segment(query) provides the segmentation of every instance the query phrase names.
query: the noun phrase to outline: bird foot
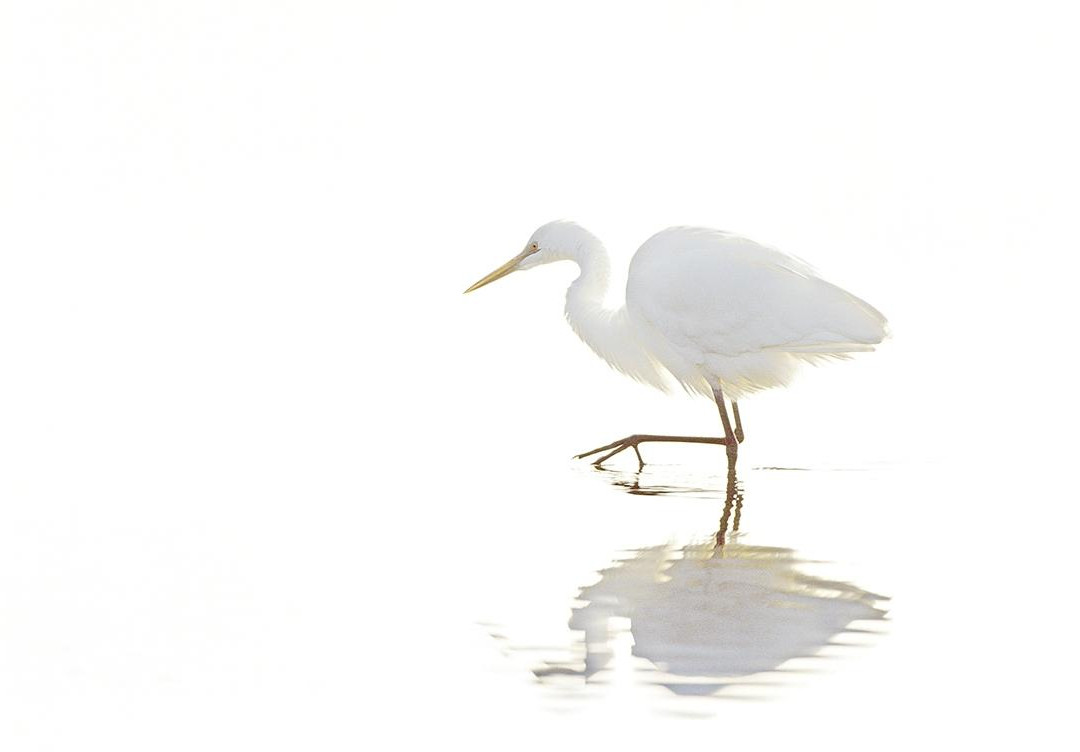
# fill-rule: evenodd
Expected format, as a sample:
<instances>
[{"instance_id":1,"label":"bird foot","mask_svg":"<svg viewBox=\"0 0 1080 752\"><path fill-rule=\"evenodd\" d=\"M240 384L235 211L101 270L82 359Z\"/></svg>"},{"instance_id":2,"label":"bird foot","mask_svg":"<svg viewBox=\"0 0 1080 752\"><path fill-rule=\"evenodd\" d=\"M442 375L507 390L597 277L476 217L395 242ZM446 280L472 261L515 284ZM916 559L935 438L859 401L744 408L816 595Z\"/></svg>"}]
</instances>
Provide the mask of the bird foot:
<instances>
[{"instance_id":1,"label":"bird foot","mask_svg":"<svg viewBox=\"0 0 1080 752\"><path fill-rule=\"evenodd\" d=\"M633 448L639 463L639 469L643 468L645 464L638 448L638 444L650 442L706 443L726 446L728 442L725 438L634 434L575 456L575 459L582 459L592 455L607 452L591 463L598 468L603 463L626 449ZM738 445L734 444L727 448L729 457Z\"/></svg>"},{"instance_id":2,"label":"bird foot","mask_svg":"<svg viewBox=\"0 0 1080 752\"><path fill-rule=\"evenodd\" d=\"M611 443L574 456L577 459L582 459L595 454L603 452L608 452L592 462L594 466L599 467L607 460L625 450L629 448L633 449L637 457L639 464L639 469L643 468L645 464L638 448L638 444L642 441L641 435L631 435Z\"/></svg>"}]
</instances>

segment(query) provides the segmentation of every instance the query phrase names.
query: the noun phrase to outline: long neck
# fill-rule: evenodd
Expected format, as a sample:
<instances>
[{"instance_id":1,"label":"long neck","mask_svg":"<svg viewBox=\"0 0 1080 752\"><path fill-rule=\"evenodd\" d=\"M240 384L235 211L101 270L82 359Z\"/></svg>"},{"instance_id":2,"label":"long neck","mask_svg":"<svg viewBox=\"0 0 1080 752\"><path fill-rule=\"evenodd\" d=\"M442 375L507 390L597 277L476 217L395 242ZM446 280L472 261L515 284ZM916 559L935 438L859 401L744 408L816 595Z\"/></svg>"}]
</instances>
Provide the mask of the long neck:
<instances>
[{"instance_id":1,"label":"long neck","mask_svg":"<svg viewBox=\"0 0 1080 752\"><path fill-rule=\"evenodd\" d=\"M598 240L577 247L567 253L568 257L579 265L580 271L578 278L571 284L566 293L565 314L570 325L580 338L603 358L612 334L612 320L614 311L604 308L604 300L609 286L610 263L607 251Z\"/></svg>"},{"instance_id":2,"label":"long neck","mask_svg":"<svg viewBox=\"0 0 1080 752\"><path fill-rule=\"evenodd\" d=\"M580 276L569 286L566 294L565 315L572 329L596 354L614 368L640 381L666 389L655 364L634 335L625 306L614 309L604 308L604 299L608 290L610 267L607 251L598 241L579 246L567 256L581 268Z\"/></svg>"}]
</instances>

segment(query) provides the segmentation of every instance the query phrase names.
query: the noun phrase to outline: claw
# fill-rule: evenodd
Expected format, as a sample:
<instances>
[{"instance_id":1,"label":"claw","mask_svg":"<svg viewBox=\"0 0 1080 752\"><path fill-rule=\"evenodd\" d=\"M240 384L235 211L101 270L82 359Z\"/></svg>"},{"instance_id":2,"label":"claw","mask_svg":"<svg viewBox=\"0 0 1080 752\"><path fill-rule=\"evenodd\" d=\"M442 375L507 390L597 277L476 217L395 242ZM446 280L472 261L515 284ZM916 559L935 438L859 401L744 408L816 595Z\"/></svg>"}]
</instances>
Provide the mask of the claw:
<instances>
[{"instance_id":1,"label":"claw","mask_svg":"<svg viewBox=\"0 0 1080 752\"><path fill-rule=\"evenodd\" d=\"M607 450L611 450L591 463L594 467L599 467L606 461L628 448L632 448L634 451L639 463L639 470L645 467L645 463L637 446L643 438L638 435L632 435L616 441L609 444L575 456L577 460Z\"/></svg>"},{"instance_id":2,"label":"claw","mask_svg":"<svg viewBox=\"0 0 1080 752\"><path fill-rule=\"evenodd\" d=\"M636 444L631 444L624 441L623 442L619 442L615 449L596 460L592 464L596 467L600 467L602 463L631 446L637 451Z\"/></svg>"},{"instance_id":3,"label":"claw","mask_svg":"<svg viewBox=\"0 0 1080 752\"><path fill-rule=\"evenodd\" d=\"M627 444L635 438L634 436L630 436L617 440L606 445L598 447L580 454L574 456L575 459L582 459L591 455L601 452L623 445ZM620 448L624 449L625 445Z\"/></svg>"}]
</instances>

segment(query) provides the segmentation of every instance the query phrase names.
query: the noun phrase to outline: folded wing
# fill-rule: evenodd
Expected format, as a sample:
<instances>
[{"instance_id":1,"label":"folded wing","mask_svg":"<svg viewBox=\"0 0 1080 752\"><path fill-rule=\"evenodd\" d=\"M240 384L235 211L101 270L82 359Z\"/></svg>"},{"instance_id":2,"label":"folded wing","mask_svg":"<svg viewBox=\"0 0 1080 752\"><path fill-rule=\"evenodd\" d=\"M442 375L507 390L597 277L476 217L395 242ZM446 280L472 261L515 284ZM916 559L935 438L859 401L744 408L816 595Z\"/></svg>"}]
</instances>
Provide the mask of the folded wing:
<instances>
[{"instance_id":1,"label":"folded wing","mask_svg":"<svg viewBox=\"0 0 1080 752\"><path fill-rule=\"evenodd\" d=\"M817 276L811 267L800 260L742 237L713 230L673 227L650 238L635 255L630 268L626 297L629 314L650 324L686 357L701 363L709 356L735 356L766 351L785 352L810 358L842 356L847 353L870 350L888 334L885 316L866 302Z\"/></svg>"}]
</instances>

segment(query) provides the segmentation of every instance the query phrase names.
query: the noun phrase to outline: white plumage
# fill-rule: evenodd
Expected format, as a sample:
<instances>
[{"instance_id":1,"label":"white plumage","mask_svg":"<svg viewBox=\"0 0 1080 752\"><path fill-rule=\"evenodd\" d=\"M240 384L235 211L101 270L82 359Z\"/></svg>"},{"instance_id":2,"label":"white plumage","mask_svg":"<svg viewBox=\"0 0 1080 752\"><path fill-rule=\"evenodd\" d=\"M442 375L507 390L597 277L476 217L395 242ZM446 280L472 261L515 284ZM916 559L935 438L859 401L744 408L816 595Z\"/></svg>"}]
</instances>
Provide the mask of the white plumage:
<instances>
[{"instance_id":1,"label":"white plumage","mask_svg":"<svg viewBox=\"0 0 1080 752\"><path fill-rule=\"evenodd\" d=\"M572 260L582 271L567 291L565 313L569 324L584 342L614 368L642 382L667 390L672 378L686 390L716 399L723 415L722 393L735 401L750 392L787 384L801 363L848 357L852 353L871 350L888 335L886 318L868 303L819 277L806 262L737 235L705 228L675 227L656 233L636 252L630 265L624 306L613 309L604 307L609 275L608 252L596 237L573 222L557 221L539 227L521 253L470 287L466 293L508 274L555 261ZM641 437L629 437L626 446L636 446ZM728 439L729 456L734 454L734 442Z\"/></svg>"},{"instance_id":2,"label":"white plumage","mask_svg":"<svg viewBox=\"0 0 1080 752\"><path fill-rule=\"evenodd\" d=\"M657 233L638 250L631 262L626 294L626 311L643 333L643 342L659 363L685 387L711 397L717 381L732 399L760 389L787 384L799 363L846 356L852 352L869 351L888 334L884 316L866 302L817 276L810 266L800 260L736 235L702 228L676 227Z\"/></svg>"}]
</instances>

